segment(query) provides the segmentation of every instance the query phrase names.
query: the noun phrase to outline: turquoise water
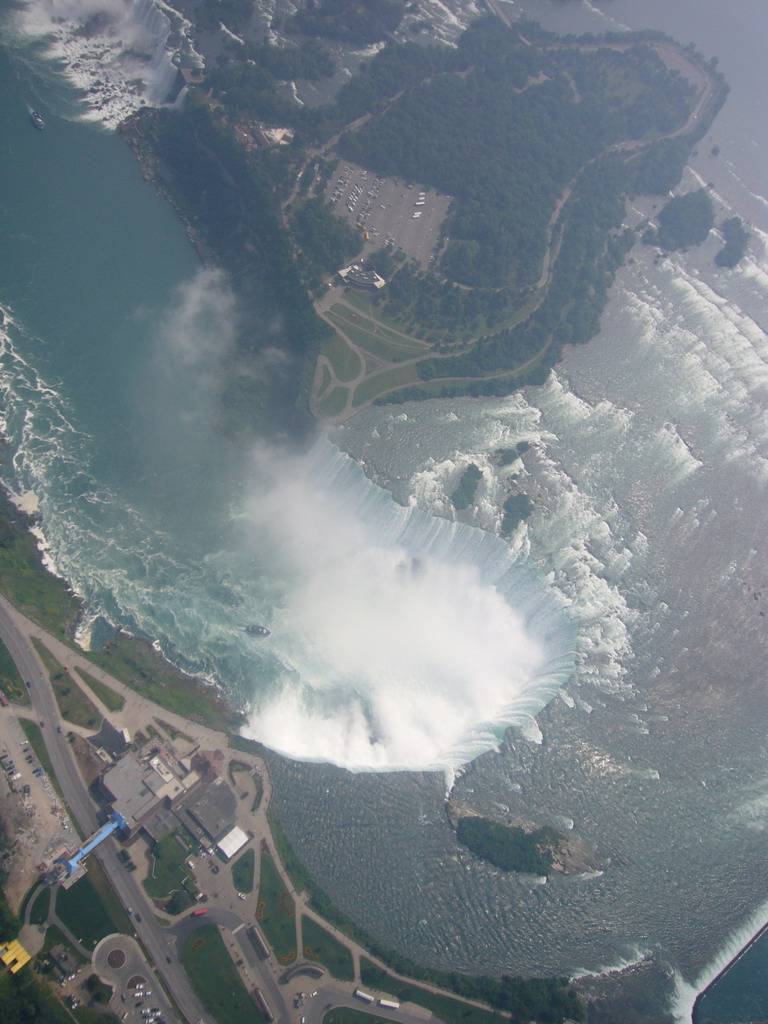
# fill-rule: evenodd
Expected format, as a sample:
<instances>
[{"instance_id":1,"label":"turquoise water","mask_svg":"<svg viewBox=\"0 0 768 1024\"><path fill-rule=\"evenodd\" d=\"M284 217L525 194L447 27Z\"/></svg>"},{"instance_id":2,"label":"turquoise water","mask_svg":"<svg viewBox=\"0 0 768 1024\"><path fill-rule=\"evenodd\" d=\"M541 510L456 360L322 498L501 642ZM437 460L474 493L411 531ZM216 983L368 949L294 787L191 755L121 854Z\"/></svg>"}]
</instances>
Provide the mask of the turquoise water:
<instances>
[{"instance_id":1,"label":"turquoise water","mask_svg":"<svg viewBox=\"0 0 768 1024\"><path fill-rule=\"evenodd\" d=\"M393 642L388 608L397 605L420 632L436 602L452 597L445 648L469 634L482 642L459 652L482 670L448 696L494 708L504 664L483 660L485 609L499 616L507 636L523 624L568 645L573 633L551 616L553 597L568 606L576 631L576 673L549 711L475 765L456 785L461 796L489 809L570 829L615 859L608 870L539 885L489 871L458 852L443 811L444 778L421 774L354 777L336 768L280 761L273 773L289 838L327 891L378 937L422 960L466 970L557 972L658 958L661 1002L671 965L682 993L678 1008L723 965L724 941L738 942L765 893L765 624L759 617L768 571L763 544L768 473L766 303L768 222L762 167L768 148L750 129L766 95L757 69L738 66L739 41L716 28L700 45L714 53L722 35L735 90L685 187L713 180L719 216L740 211L754 224L749 259L732 275L713 270L714 235L703 249L654 264L652 251L638 249L615 287L600 339L568 356L546 387L498 401L441 403L368 410L335 438L403 503L395 507L326 441L285 473L274 473L275 452L236 453L213 433L216 364L231 335L232 301L222 280L201 270L171 209L142 182L133 158L118 140L56 115L72 111L72 100L19 62L0 65L3 167L1 302L13 316L0 364L5 431L13 441L3 475L15 488L38 493L50 559L112 621L157 639L178 662L224 683L235 698L276 697L252 727L277 748L311 757L381 754L377 726L388 717L401 725L398 741L419 754L453 713L433 714L440 688L422 693L416 730L406 714L416 695L394 661L385 673L364 673L359 651L424 653ZM471 522L493 533L514 471L537 511L506 552L497 540L426 514L452 515L448 496L470 459L484 472ZM517 621L497 605L466 600L481 572L502 574L514 594L514 560L528 554L548 586L523 596ZM447 552L475 550L467 568L449 578L420 555L432 548ZM595 5L531 1L554 18L603 22ZM524 460L502 473L491 453L524 440L531 444ZM274 631L266 645L245 637L247 622L264 622ZM497 739L498 720L479 724L474 750ZM570 670L556 662L543 690L551 697ZM28 122L28 106L41 107L49 128L37 134ZM674 10L684 39L685 5L657 4L654 18ZM605 12L628 18L638 5L611 0ZM522 689L521 718L537 705ZM706 155L715 142L723 147L719 162Z\"/></svg>"},{"instance_id":2,"label":"turquoise water","mask_svg":"<svg viewBox=\"0 0 768 1024\"><path fill-rule=\"evenodd\" d=\"M397 505L329 442L319 440L305 457L288 455L267 441L242 453L214 433L220 364L232 345L239 310L222 274L199 267L173 210L144 184L131 152L116 138L45 111L48 124L40 133L28 121L37 79L6 59L2 127L12 196L0 219L9 258L0 288L11 317L0 380L5 396L5 429L15 461L6 479L26 500L38 498L49 561L89 602L80 640L100 640L108 623L144 635L181 666L222 687L239 705L253 710L249 733L294 756L364 768L415 766L455 767L498 742L509 723L529 721L572 674L574 628L562 611L564 604L498 537ZM269 624L270 642L256 642L243 628L250 623Z\"/></svg>"},{"instance_id":3,"label":"turquoise water","mask_svg":"<svg viewBox=\"0 0 768 1024\"><path fill-rule=\"evenodd\" d=\"M28 108L42 106L35 91L40 81L0 50L0 139L4 186L0 217L4 255L0 268L0 301L7 302L24 335L24 354L43 378L60 390L64 404L77 410L77 428L95 439L91 453L98 478L146 486L146 454L153 448L170 450L163 437L165 426L153 419L164 402L154 400L157 387L165 390L165 401L176 407L184 400L183 388L190 383L164 360L161 320L174 305L176 290L194 278L200 264L171 205L155 196L142 178L134 156L118 138L57 116L43 105L47 128L41 133L30 126ZM191 423L190 447L204 445L206 456L218 444L205 423ZM211 410L200 408L200 421Z\"/></svg>"},{"instance_id":4,"label":"turquoise water","mask_svg":"<svg viewBox=\"0 0 768 1024\"><path fill-rule=\"evenodd\" d=\"M761 937L735 960L712 987L697 1002L692 1024L751 1024L768 1020L768 940L764 931Z\"/></svg>"}]
</instances>

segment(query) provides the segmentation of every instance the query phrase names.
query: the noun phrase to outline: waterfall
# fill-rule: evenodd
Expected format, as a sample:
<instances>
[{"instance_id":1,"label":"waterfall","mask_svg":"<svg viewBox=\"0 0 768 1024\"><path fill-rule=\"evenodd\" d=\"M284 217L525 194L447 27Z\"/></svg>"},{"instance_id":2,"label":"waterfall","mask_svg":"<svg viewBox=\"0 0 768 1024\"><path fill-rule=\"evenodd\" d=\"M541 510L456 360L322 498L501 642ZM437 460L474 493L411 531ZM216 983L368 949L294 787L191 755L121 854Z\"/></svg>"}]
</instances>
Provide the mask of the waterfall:
<instances>
[{"instance_id":1,"label":"waterfall","mask_svg":"<svg viewBox=\"0 0 768 1024\"><path fill-rule=\"evenodd\" d=\"M535 741L539 735L531 719L552 699L574 670L575 629L559 596L501 538L482 530L433 516L413 506L399 506L387 492L368 480L357 464L326 441L319 442L302 465L286 467L272 494L259 494L253 532L280 554L286 582L273 623L274 645L285 667L278 690L257 695L247 732L295 758L328 760L356 770L427 768L449 772L497 745L510 725L525 727Z\"/></svg>"},{"instance_id":2,"label":"waterfall","mask_svg":"<svg viewBox=\"0 0 768 1024\"><path fill-rule=\"evenodd\" d=\"M168 45L172 27L169 17L158 8L152 0L133 0L129 12L130 19L142 33L138 38L146 47L149 58L147 88L147 100L155 106L174 101L179 90L179 72L172 60L173 55Z\"/></svg>"}]
</instances>

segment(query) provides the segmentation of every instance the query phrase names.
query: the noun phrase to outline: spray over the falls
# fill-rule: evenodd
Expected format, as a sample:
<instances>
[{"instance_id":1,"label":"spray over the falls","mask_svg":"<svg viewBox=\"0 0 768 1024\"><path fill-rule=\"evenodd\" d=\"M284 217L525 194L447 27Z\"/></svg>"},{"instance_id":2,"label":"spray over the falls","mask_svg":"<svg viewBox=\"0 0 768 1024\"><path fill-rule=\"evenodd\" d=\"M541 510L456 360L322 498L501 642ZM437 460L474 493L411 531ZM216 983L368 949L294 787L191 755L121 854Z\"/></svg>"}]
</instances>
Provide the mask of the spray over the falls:
<instances>
[{"instance_id":1,"label":"spray over the falls","mask_svg":"<svg viewBox=\"0 0 768 1024\"><path fill-rule=\"evenodd\" d=\"M454 769L497 744L508 725L525 725L557 692L573 671L574 633L559 598L495 535L400 505L365 477L358 465L326 441L319 441L305 459L274 464L274 486L254 500L250 512L262 551L266 540L285 588L271 627L284 667L278 696L259 701L246 732L292 757L330 761L354 769Z\"/></svg>"},{"instance_id":2,"label":"spray over the falls","mask_svg":"<svg viewBox=\"0 0 768 1024\"><path fill-rule=\"evenodd\" d=\"M202 64L190 39L190 25L183 15L161 0L28 0L18 10L12 22L16 46L20 53L25 43L31 43L64 72L65 76L83 98L85 119L114 129L125 117L146 104L158 106L176 101L183 95L179 66L198 67Z\"/></svg>"}]
</instances>

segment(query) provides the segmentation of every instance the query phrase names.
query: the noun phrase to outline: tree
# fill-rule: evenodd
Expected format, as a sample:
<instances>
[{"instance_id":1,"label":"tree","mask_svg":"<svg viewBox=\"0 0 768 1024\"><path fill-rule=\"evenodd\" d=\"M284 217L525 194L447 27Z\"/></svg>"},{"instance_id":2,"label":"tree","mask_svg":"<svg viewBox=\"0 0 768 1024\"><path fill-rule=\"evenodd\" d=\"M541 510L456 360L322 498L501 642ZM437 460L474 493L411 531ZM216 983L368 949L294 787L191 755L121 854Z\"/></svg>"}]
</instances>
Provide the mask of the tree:
<instances>
[{"instance_id":1,"label":"tree","mask_svg":"<svg viewBox=\"0 0 768 1024\"><path fill-rule=\"evenodd\" d=\"M665 206L659 214L658 244L666 250L678 250L688 246L701 244L707 237L714 223L714 208L709 195L704 188L672 198Z\"/></svg>"}]
</instances>

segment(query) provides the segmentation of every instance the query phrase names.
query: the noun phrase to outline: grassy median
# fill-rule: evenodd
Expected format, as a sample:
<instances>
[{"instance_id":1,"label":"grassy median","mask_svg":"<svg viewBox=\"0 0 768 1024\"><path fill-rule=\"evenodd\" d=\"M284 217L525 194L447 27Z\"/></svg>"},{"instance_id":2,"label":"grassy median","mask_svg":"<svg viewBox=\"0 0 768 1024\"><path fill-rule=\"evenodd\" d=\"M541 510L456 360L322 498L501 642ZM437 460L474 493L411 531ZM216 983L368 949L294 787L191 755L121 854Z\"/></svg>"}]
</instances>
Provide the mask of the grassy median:
<instances>
[{"instance_id":1,"label":"grassy median","mask_svg":"<svg viewBox=\"0 0 768 1024\"><path fill-rule=\"evenodd\" d=\"M243 984L236 968L232 961L216 926L212 925L203 925L192 934L184 945L181 958L182 964L196 993L205 1007L218 1024L251 1024L260 1017L255 1005Z\"/></svg>"},{"instance_id":2,"label":"grassy median","mask_svg":"<svg viewBox=\"0 0 768 1024\"><path fill-rule=\"evenodd\" d=\"M309 917L302 915L301 921L302 927L303 953L306 958L317 962L323 965L333 977L343 981L354 981L354 966L351 952L345 945Z\"/></svg>"},{"instance_id":3,"label":"grassy median","mask_svg":"<svg viewBox=\"0 0 768 1024\"><path fill-rule=\"evenodd\" d=\"M294 901L286 888L271 856L267 851L262 849L258 897L257 921L279 962L284 965L292 964L296 959L296 925Z\"/></svg>"}]
</instances>

